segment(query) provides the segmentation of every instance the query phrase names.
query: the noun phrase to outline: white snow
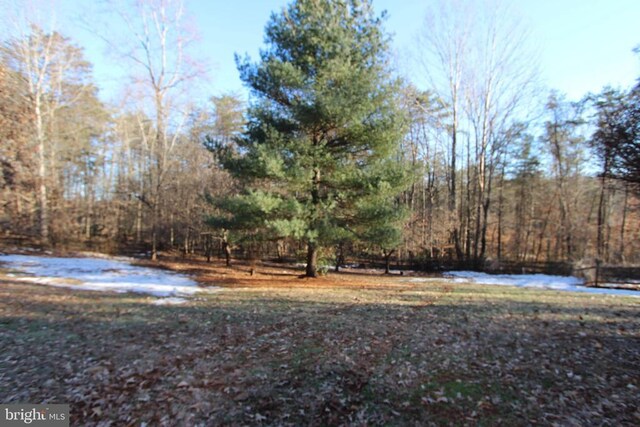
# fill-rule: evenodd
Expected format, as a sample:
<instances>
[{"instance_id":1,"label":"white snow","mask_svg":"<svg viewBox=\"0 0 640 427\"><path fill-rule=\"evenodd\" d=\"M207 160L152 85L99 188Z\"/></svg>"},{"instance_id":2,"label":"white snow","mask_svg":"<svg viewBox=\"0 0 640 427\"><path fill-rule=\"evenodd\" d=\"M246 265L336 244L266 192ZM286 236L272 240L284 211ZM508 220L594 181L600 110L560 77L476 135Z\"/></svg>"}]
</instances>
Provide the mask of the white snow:
<instances>
[{"instance_id":1,"label":"white snow","mask_svg":"<svg viewBox=\"0 0 640 427\"><path fill-rule=\"evenodd\" d=\"M452 271L444 273L444 276L455 283L474 283L488 285L501 285L521 287L529 287L565 291L581 292L597 294L634 296L640 297L640 292L632 290L599 288L586 287L581 279L570 276L559 276L540 274L532 274L516 275L504 274L494 275L485 273L468 271Z\"/></svg>"},{"instance_id":2,"label":"white snow","mask_svg":"<svg viewBox=\"0 0 640 427\"><path fill-rule=\"evenodd\" d=\"M167 298L160 298L154 301L153 304L158 305L179 305L183 304L187 302L187 300L183 298L173 297L169 297Z\"/></svg>"},{"instance_id":3,"label":"white snow","mask_svg":"<svg viewBox=\"0 0 640 427\"><path fill-rule=\"evenodd\" d=\"M15 280L39 284L83 290L144 293L159 297L189 296L199 292L208 292L219 288L202 288L194 281L185 276L168 271L132 265L123 258L110 259L85 257L79 258L44 257L24 255L0 255L0 263L9 268L26 274L14 274ZM156 301L157 304L178 304L184 302L177 298Z\"/></svg>"},{"instance_id":4,"label":"white snow","mask_svg":"<svg viewBox=\"0 0 640 427\"><path fill-rule=\"evenodd\" d=\"M188 302L182 297L191 296L199 292L213 292L220 288L203 288L186 276L163 270L131 265L126 258L97 258L93 257L69 258L22 255L0 255L0 263L14 271L7 275L15 280L60 287L85 290L142 293L164 298L154 301L159 305L174 305ZM640 298L640 291L629 290L585 287L583 281L575 277L538 274L520 275L493 275L484 273L467 271L453 271L444 273L444 278L408 278L407 281L416 282L449 281L455 283L474 283L486 285L501 285L538 288L563 291L583 292L595 294L635 296Z\"/></svg>"}]
</instances>

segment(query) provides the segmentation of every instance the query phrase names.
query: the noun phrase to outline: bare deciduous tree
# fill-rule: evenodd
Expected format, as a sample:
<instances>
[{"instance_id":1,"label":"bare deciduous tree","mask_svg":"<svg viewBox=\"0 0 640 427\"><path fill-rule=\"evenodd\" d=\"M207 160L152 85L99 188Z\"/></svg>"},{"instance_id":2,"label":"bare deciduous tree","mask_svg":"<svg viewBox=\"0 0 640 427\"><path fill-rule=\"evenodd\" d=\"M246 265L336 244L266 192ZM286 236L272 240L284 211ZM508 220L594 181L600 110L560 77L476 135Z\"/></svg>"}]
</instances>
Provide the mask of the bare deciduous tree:
<instances>
[{"instance_id":1,"label":"bare deciduous tree","mask_svg":"<svg viewBox=\"0 0 640 427\"><path fill-rule=\"evenodd\" d=\"M526 111L524 107L534 93L537 71L534 58L527 46L527 30L503 4L497 1L482 4L460 0L451 2L441 2L429 12L420 36L420 48L419 57L434 91L446 102L449 110L448 132L450 141L449 184L449 210L452 214L452 237L458 258L479 263L485 257L487 232L490 210L492 185L497 165ZM459 173L457 159L460 155L458 141L461 134L466 136L468 142L466 180L466 200L457 198Z\"/></svg>"},{"instance_id":2,"label":"bare deciduous tree","mask_svg":"<svg viewBox=\"0 0 640 427\"><path fill-rule=\"evenodd\" d=\"M154 133L151 138L145 138L143 142L149 158L149 184L146 188L146 192L136 195L151 211L151 233L152 245L151 258L155 260L157 256L158 235L167 175L175 160L175 154L189 111L185 98L190 85L194 83L203 73L202 67L188 55L188 47L195 39L194 29L189 22L184 5L183 0L155 0L142 2L111 2L122 21L126 24L133 42L116 45L123 56L133 65L131 77L139 98L134 100L139 106L136 110L144 113L139 122L141 129L145 127L143 120L149 118L152 122ZM115 40L107 39L112 45Z\"/></svg>"},{"instance_id":3,"label":"bare deciduous tree","mask_svg":"<svg viewBox=\"0 0 640 427\"><path fill-rule=\"evenodd\" d=\"M52 179L56 166L58 144L60 137L60 130L57 124L57 117L61 109L73 106L89 93L96 90L91 84L91 66L84 60L81 49L73 44L70 40L54 30L45 30L32 19L28 9L24 9L22 18L16 19L14 37L4 41L1 52L3 61L13 72L12 77L21 80L15 83L16 88L23 84L27 88L23 95L30 106L33 123L32 143L37 152L37 188L39 204L39 226L40 238L45 244L49 242L51 208L50 204Z\"/></svg>"}]
</instances>

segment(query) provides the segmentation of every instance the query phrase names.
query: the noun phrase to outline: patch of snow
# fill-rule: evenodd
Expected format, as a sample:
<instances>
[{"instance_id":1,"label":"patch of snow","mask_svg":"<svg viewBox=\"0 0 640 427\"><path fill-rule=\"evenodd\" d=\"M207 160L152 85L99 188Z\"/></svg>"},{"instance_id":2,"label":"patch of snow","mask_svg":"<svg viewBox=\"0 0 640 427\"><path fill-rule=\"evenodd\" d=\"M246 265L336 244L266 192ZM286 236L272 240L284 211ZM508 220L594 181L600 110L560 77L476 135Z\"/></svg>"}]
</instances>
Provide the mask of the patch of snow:
<instances>
[{"instance_id":1,"label":"patch of snow","mask_svg":"<svg viewBox=\"0 0 640 427\"><path fill-rule=\"evenodd\" d=\"M500 274L496 275L479 272L467 271L454 271L445 273L445 277L450 277L454 279L454 282L472 282L482 284L505 285L519 286L538 287L553 289L566 289L567 287L583 285L584 282L580 279L570 276L556 276L541 274L525 274L521 275L509 274Z\"/></svg>"},{"instance_id":2,"label":"patch of snow","mask_svg":"<svg viewBox=\"0 0 640 427\"><path fill-rule=\"evenodd\" d=\"M170 297L166 298L160 298L154 301L153 304L156 305L180 305L186 303L187 301L186 299L177 297Z\"/></svg>"},{"instance_id":3,"label":"patch of snow","mask_svg":"<svg viewBox=\"0 0 640 427\"><path fill-rule=\"evenodd\" d=\"M633 296L640 297L640 292L631 290L599 288L586 287L581 279L570 276L557 276L541 274L534 274L516 275L504 274L494 275L480 272L464 271L453 271L444 273L444 276L455 283L474 283L488 285L500 285L522 287L529 287L546 289L564 291L581 292L597 294Z\"/></svg>"},{"instance_id":4,"label":"patch of snow","mask_svg":"<svg viewBox=\"0 0 640 427\"><path fill-rule=\"evenodd\" d=\"M12 269L21 271L29 275L25 277L17 277L16 280L39 284L83 290L144 293L160 297L181 296L193 295L198 292L205 292L214 290L214 288L202 288L194 281L185 276L171 272L146 267L134 266L122 259L41 257L24 255L0 255L0 261Z\"/></svg>"}]
</instances>

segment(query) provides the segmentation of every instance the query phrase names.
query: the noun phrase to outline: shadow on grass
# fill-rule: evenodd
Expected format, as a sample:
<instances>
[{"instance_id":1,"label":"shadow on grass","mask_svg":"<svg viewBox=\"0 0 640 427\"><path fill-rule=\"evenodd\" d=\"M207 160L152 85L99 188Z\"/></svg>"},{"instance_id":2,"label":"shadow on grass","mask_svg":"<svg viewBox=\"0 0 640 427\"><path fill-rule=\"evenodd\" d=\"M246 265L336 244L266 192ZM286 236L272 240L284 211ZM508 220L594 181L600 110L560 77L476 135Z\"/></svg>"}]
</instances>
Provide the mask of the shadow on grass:
<instances>
[{"instance_id":1,"label":"shadow on grass","mask_svg":"<svg viewBox=\"0 0 640 427\"><path fill-rule=\"evenodd\" d=\"M0 367L0 397L3 402L54 401L71 403L74 424L96 425L107 420L119 425L130 419L159 425L167 413L174 424L261 424L292 425L473 423L521 425L530 421L566 423L573 418L588 423L608 420L622 425L634 420L637 403L633 387L639 386L635 368L640 364L640 306L626 300L605 300L564 294L510 290L483 290L477 293L470 286L451 289L441 286L386 286L374 288L323 286L316 288L230 290L193 299L185 306L153 306L154 298L133 294L111 294L55 288L0 281L0 343L3 363Z\"/></svg>"}]
</instances>

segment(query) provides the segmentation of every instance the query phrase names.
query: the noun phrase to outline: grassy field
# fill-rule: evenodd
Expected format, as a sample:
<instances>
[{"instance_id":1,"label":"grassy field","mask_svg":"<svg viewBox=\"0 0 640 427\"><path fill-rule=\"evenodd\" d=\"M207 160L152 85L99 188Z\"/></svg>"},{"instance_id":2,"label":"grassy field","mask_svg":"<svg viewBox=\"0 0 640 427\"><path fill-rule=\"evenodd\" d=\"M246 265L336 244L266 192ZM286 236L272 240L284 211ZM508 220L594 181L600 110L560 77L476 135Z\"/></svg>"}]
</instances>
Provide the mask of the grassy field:
<instances>
[{"instance_id":1,"label":"grassy field","mask_svg":"<svg viewBox=\"0 0 640 427\"><path fill-rule=\"evenodd\" d=\"M339 274L312 280L297 278L298 272L279 267L261 268L251 277L246 266L228 270L217 264L164 262L163 267L192 273L202 283L222 286L218 293L204 294L180 306L153 306L154 298L141 295L80 291L19 283L0 270L0 402L71 403L72 425L421 425L640 425L640 299L611 297L494 286L411 282L410 278Z\"/></svg>"}]
</instances>

